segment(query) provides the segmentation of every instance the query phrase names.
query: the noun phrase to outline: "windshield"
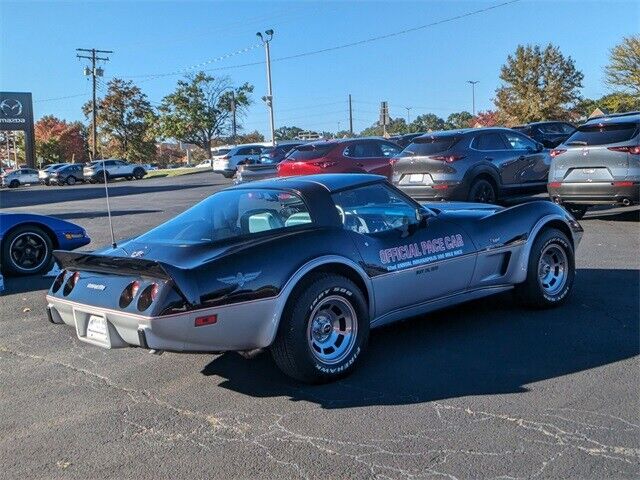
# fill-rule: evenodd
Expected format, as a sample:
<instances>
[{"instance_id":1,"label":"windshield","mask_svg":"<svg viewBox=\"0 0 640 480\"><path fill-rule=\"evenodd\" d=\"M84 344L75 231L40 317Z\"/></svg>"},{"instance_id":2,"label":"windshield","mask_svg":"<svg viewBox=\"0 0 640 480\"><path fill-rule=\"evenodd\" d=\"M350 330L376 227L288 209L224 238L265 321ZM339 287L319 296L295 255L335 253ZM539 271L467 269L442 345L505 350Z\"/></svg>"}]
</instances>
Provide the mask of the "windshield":
<instances>
[{"instance_id":1,"label":"windshield","mask_svg":"<svg viewBox=\"0 0 640 480\"><path fill-rule=\"evenodd\" d=\"M213 152L213 155L217 156L224 155L231 151L231 149L223 148L222 149L218 149Z\"/></svg>"},{"instance_id":2,"label":"windshield","mask_svg":"<svg viewBox=\"0 0 640 480\"><path fill-rule=\"evenodd\" d=\"M634 123L630 123L594 124L581 126L565 141L566 145L574 145L583 146L592 145L592 146L618 143L627 141L632 139L637 134L638 125Z\"/></svg>"},{"instance_id":3,"label":"windshield","mask_svg":"<svg viewBox=\"0 0 640 480\"><path fill-rule=\"evenodd\" d=\"M229 190L218 192L169 221L140 236L137 241L188 244L201 244L268 231L279 230L312 223L308 209L300 197L291 193L279 190L259 189L243 190Z\"/></svg>"},{"instance_id":4,"label":"windshield","mask_svg":"<svg viewBox=\"0 0 640 480\"><path fill-rule=\"evenodd\" d=\"M286 157L290 160L299 161L316 159L320 158L324 156L329 153L336 144L332 143L325 143L321 144L315 144L303 145L298 147Z\"/></svg>"},{"instance_id":5,"label":"windshield","mask_svg":"<svg viewBox=\"0 0 640 480\"><path fill-rule=\"evenodd\" d=\"M432 136L430 137L419 137L417 138L401 152L400 156L426 156L445 151L451 148L459 139L459 137L449 136Z\"/></svg>"}]
</instances>

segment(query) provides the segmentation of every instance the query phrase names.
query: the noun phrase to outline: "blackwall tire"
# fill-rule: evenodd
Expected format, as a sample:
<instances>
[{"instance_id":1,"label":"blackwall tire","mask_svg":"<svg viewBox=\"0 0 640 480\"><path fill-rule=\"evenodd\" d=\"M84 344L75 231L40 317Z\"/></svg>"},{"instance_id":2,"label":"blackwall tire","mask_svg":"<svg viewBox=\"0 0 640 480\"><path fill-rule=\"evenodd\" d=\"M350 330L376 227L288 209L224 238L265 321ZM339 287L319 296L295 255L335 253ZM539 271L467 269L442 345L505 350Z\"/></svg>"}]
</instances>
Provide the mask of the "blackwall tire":
<instances>
[{"instance_id":1,"label":"blackwall tire","mask_svg":"<svg viewBox=\"0 0 640 480\"><path fill-rule=\"evenodd\" d=\"M516 286L515 294L524 305L534 308L548 308L557 306L565 302L572 289L575 276L575 260L573 247L566 235L557 229L549 228L541 231L534 241L528 263L526 281Z\"/></svg>"},{"instance_id":2,"label":"blackwall tire","mask_svg":"<svg viewBox=\"0 0 640 480\"><path fill-rule=\"evenodd\" d=\"M485 179L481 178L473 182L470 188L467 200L470 202L494 204L497 200L497 193L495 188L492 183Z\"/></svg>"},{"instance_id":3,"label":"blackwall tire","mask_svg":"<svg viewBox=\"0 0 640 480\"><path fill-rule=\"evenodd\" d=\"M48 271L52 263L52 257L53 245L50 236L40 228L36 226L23 226L17 228L9 233L2 241L2 247L1 251L2 259L2 269L4 273L19 275L32 275L42 273ZM27 255L34 259L31 263L20 261L20 248Z\"/></svg>"},{"instance_id":4,"label":"blackwall tire","mask_svg":"<svg viewBox=\"0 0 640 480\"><path fill-rule=\"evenodd\" d=\"M300 291L296 292L295 300L288 306L281 319L277 336L271 347L272 355L276 364L287 375L302 382L316 384L334 381L351 373L366 349L369 333L369 318L367 304L363 293L352 281L345 277L331 274L318 274L311 278Z\"/></svg>"}]
</instances>

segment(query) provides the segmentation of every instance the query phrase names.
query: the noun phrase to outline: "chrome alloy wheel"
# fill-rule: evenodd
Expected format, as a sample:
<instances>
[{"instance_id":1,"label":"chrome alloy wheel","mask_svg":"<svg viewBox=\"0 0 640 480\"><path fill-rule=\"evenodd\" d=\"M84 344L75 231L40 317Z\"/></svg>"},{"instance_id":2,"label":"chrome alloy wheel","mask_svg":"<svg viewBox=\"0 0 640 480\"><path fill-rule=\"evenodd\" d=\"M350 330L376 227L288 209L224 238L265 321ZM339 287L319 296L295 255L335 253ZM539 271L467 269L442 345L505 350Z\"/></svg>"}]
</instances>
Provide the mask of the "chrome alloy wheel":
<instances>
[{"instance_id":1,"label":"chrome alloy wheel","mask_svg":"<svg viewBox=\"0 0 640 480\"><path fill-rule=\"evenodd\" d=\"M9 252L12 262L23 271L34 271L41 267L46 260L48 255L48 249L46 241L38 234L34 232L24 232L13 239L9 248Z\"/></svg>"},{"instance_id":2,"label":"chrome alloy wheel","mask_svg":"<svg viewBox=\"0 0 640 480\"><path fill-rule=\"evenodd\" d=\"M555 244L551 244L544 249L538 263L538 275L539 281L545 293L551 296L558 294L564 287L567 281L569 265L567 255L563 248Z\"/></svg>"},{"instance_id":3,"label":"chrome alloy wheel","mask_svg":"<svg viewBox=\"0 0 640 480\"><path fill-rule=\"evenodd\" d=\"M355 343L357 334L357 318L354 308L344 297L335 295L324 298L316 305L311 314L307 327L307 339L310 350L314 357L325 364L336 364L345 359L351 352Z\"/></svg>"}]
</instances>

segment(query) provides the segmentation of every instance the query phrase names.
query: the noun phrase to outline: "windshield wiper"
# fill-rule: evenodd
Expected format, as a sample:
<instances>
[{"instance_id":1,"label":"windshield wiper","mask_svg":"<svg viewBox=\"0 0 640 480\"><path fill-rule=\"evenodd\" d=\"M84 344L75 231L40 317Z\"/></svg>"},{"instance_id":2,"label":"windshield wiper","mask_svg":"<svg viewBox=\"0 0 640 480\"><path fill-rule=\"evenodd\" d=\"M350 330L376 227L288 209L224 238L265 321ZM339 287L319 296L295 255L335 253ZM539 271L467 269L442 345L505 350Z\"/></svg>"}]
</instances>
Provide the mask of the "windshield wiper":
<instances>
[{"instance_id":1,"label":"windshield wiper","mask_svg":"<svg viewBox=\"0 0 640 480\"><path fill-rule=\"evenodd\" d=\"M587 142L585 141L570 141L572 142L567 142L566 145L578 145L587 146Z\"/></svg>"}]
</instances>

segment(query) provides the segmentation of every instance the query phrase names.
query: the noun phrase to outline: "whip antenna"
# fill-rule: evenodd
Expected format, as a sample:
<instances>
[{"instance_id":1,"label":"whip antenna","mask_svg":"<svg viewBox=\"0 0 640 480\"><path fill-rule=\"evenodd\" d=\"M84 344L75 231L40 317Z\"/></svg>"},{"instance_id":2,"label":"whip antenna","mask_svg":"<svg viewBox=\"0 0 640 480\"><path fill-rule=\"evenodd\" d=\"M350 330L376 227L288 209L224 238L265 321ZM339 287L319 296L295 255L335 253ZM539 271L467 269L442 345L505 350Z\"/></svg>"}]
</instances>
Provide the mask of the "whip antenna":
<instances>
[{"instance_id":1,"label":"whip antenna","mask_svg":"<svg viewBox=\"0 0 640 480\"><path fill-rule=\"evenodd\" d=\"M117 245L115 239L113 226L110 206L109 195L108 183L107 178L107 173L104 159L102 159L103 177L104 184L105 188L106 204L107 209L108 219L110 229L112 244L112 248L116 249Z\"/></svg>"}]
</instances>

